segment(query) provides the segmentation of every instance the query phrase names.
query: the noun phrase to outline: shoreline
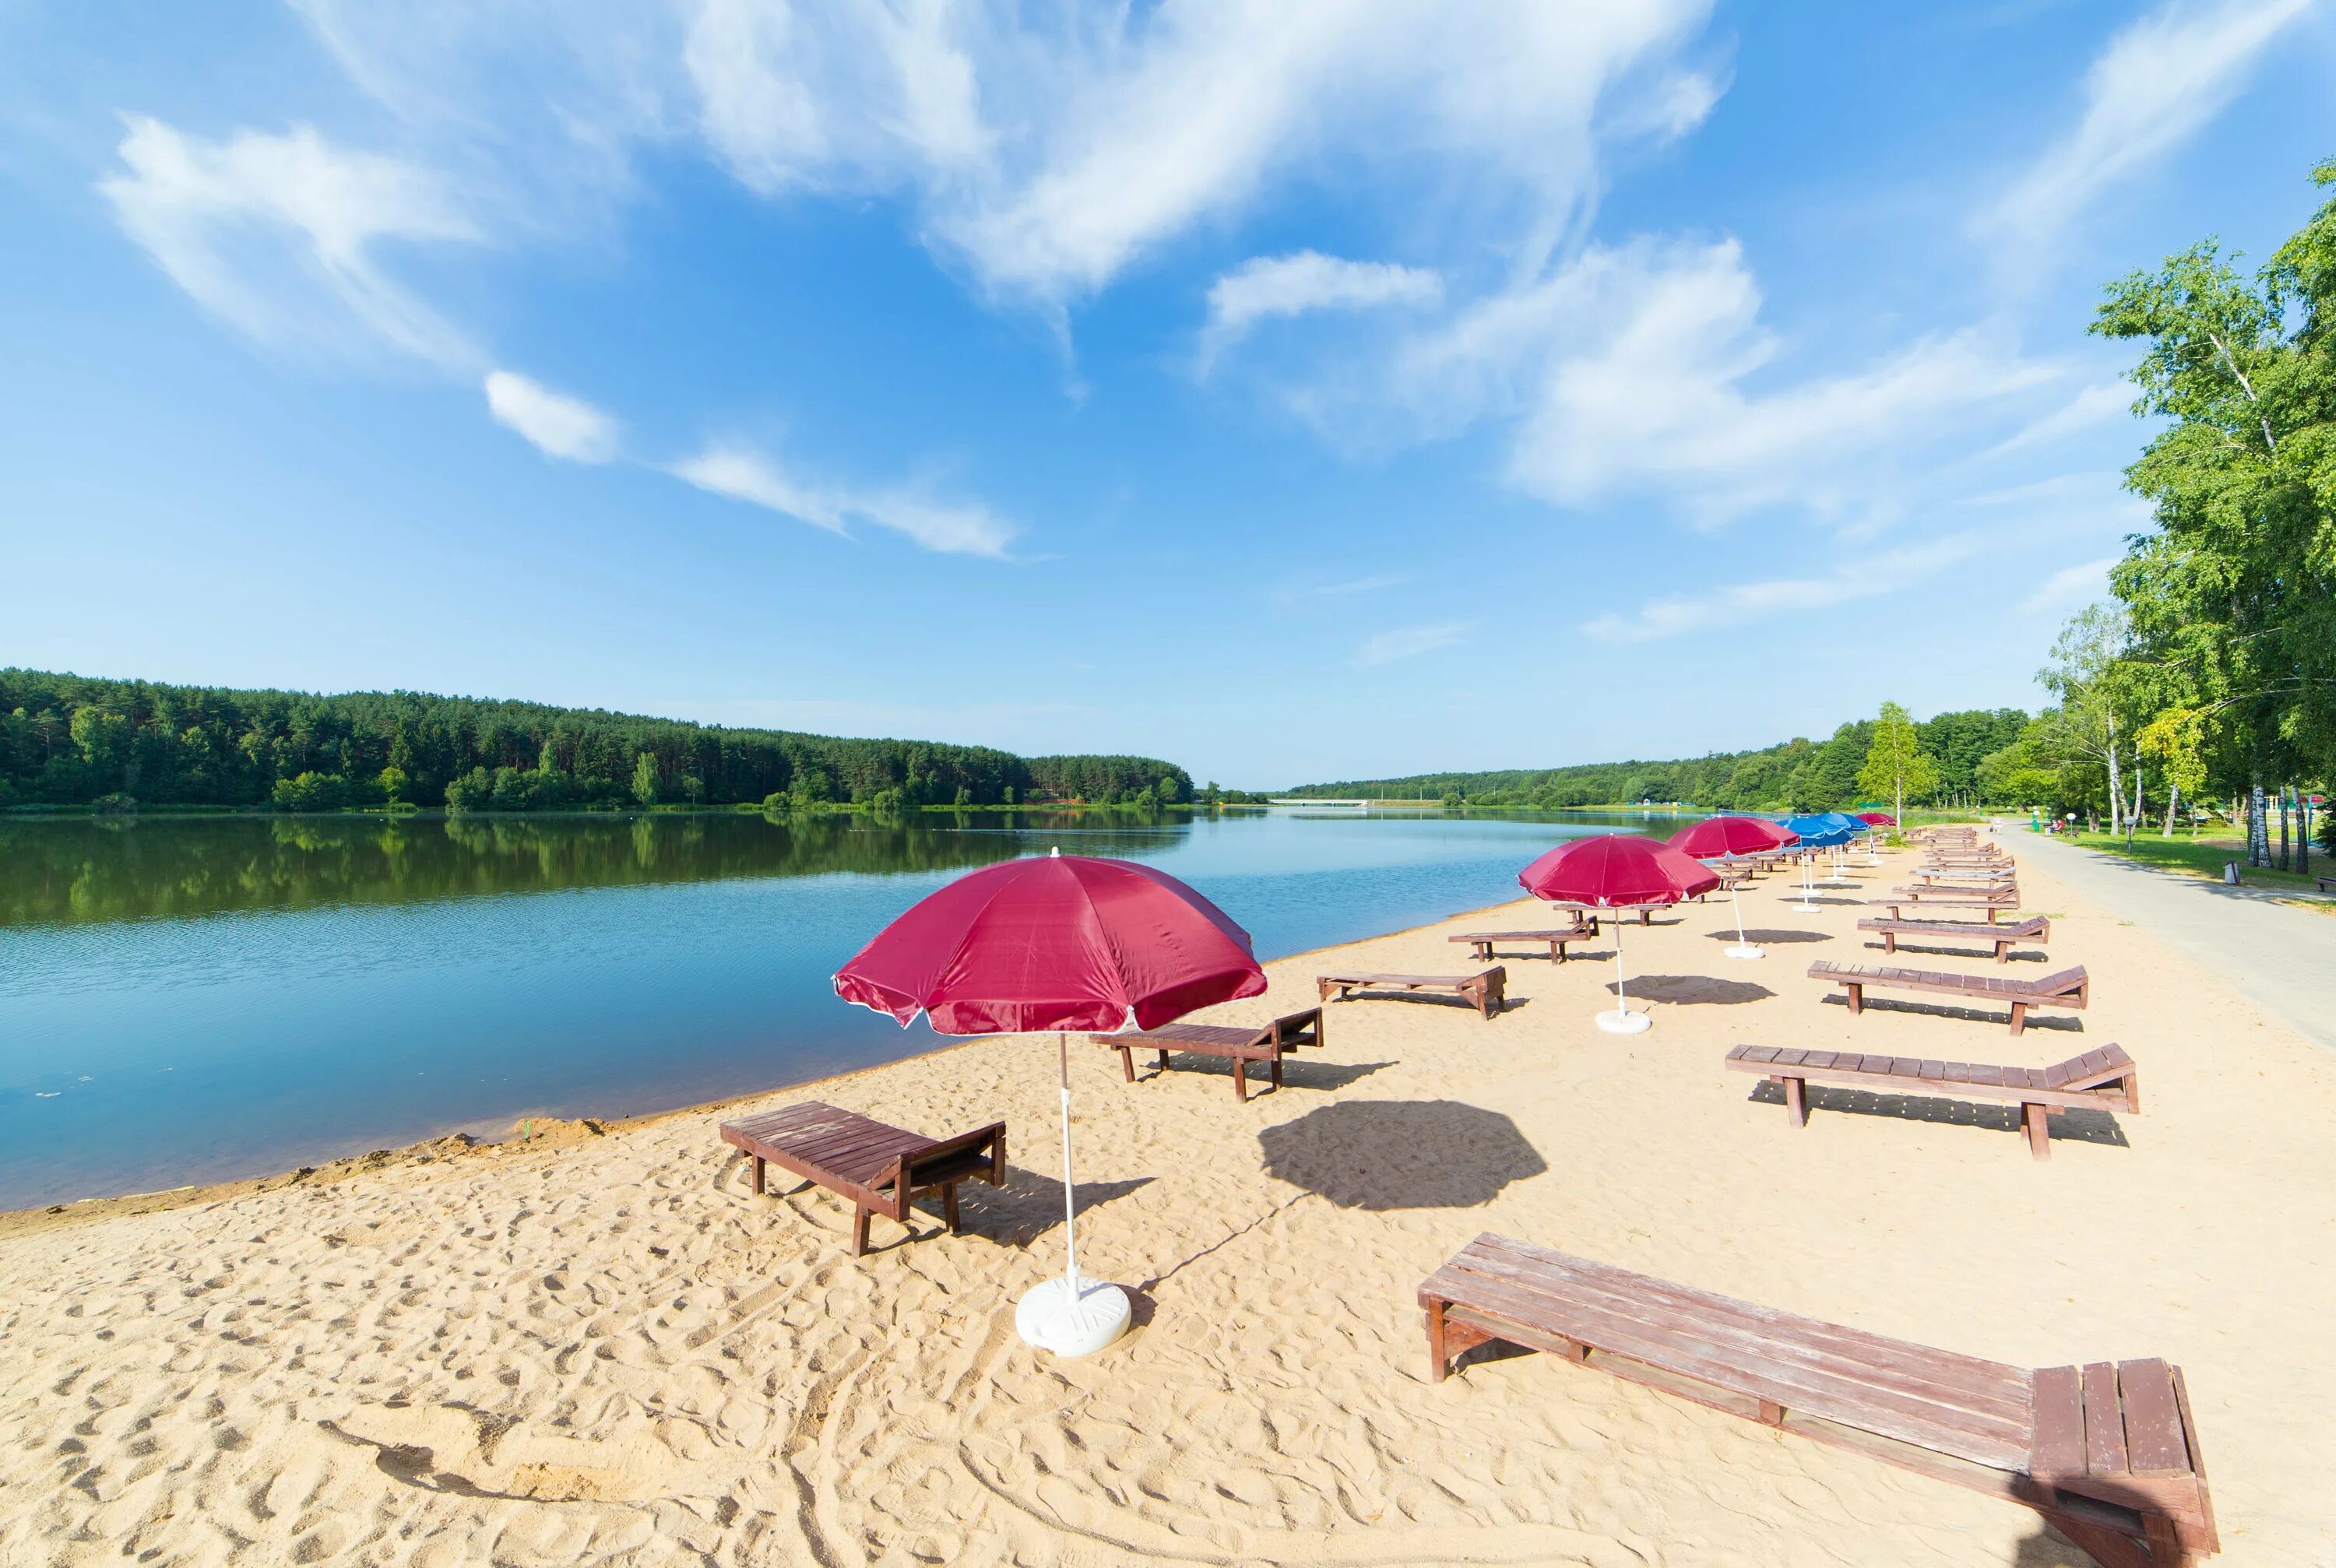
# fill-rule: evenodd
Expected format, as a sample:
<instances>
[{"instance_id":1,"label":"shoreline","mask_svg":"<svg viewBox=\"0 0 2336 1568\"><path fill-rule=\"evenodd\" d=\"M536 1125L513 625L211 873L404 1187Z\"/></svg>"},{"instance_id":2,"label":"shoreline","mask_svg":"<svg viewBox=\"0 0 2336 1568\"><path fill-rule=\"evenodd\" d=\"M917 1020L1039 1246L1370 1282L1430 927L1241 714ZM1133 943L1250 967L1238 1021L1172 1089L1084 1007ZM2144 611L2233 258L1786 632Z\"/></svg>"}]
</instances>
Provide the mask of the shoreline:
<instances>
[{"instance_id":1,"label":"shoreline","mask_svg":"<svg viewBox=\"0 0 2336 1568\"><path fill-rule=\"evenodd\" d=\"M2336 1225L2336 1178L2319 1157L2336 1104L2336 1058L2244 998L2181 927L2127 926L2039 851L2020 865L2029 903L2053 914L2049 953L2019 953L2012 974L2085 963L2090 1007L2008 1037L2004 1016L1874 1002L1853 1018L1807 960L1867 959L1857 900L1896 878L1896 854L1801 911L1789 876L1759 879L1741 897L1763 963L1722 963L1735 921L1725 898L1626 928L1630 996L1655 1027L1630 1037L1595 1029L1616 980L1611 938L1562 963L1504 952L1511 1006L1492 1020L1445 1000L1335 1003L1279 1089L1237 1102L1222 1064L1185 1057L1125 1083L1114 1052L1085 1047L1072 1060L1080 1269L1134 1296L1133 1331L1090 1359L1044 1357L1013 1333L1015 1302L1065 1265L1054 1043L985 1037L816 1082L837 1105L936 1136L1003 1121L1010 1158L1002 1185L968 1182L958 1234L928 1204L852 1256L849 1204L789 1181L752 1195L742 1160L713 1135L724 1101L621 1123L539 1125L534 1139L335 1164L299 1182L137 1216L81 1205L1 1244L0 1485L0 1561L99 1562L147 1553L196 1568L300 1562L721 1564L1017 1561L1034 1568L1223 1561L1324 1568L1405 1563L1924 1562L1943 1568L2085 1568L2078 1550L2020 1505L1769 1429L1551 1356L1486 1356L1431 1382L1416 1300L1419 1281L1486 1231L1769 1308L2020 1368L2156 1357L2185 1368L2231 1562L2307 1560L2325 1530L2307 1505L2336 1428L2336 1370L2289 1353L2320 1331L2336 1260L2293 1240ZM2053 1117L2049 1164L2035 1162L2004 1107L1815 1096L1806 1126L1722 1060L1742 1042L2041 1066L2118 1041L2150 1081L2139 1112ZM1269 961L1270 992L1201 1016L1249 1025L1313 1002L1318 967L1444 972L1484 910ZM1523 897L1491 908L1501 927L1543 924Z\"/></svg>"},{"instance_id":2,"label":"shoreline","mask_svg":"<svg viewBox=\"0 0 2336 1568\"><path fill-rule=\"evenodd\" d=\"M327 1185L365 1174L436 1164L452 1171L453 1162L466 1158L494 1159L501 1154L569 1147L681 1117L715 1113L779 1094L839 1085L910 1063L939 1057L1007 1036L950 1037L934 1047L891 1057L838 1073L781 1081L730 1096L625 1115L560 1115L520 1111L510 1117L512 1132L498 1138L470 1131L490 1118L472 1118L403 1144L339 1156L320 1164L145 1192L80 1197L0 1212L0 1242L117 1215L159 1213L297 1185ZM1455 911L1412 927L1358 936L1263 960L1270 966L1307 959L1361 942L1397 939L1508 907L1516 900ZM534 1135L521 1133L531 1122L546 1130Z\"/></svg>"}]
</instances>

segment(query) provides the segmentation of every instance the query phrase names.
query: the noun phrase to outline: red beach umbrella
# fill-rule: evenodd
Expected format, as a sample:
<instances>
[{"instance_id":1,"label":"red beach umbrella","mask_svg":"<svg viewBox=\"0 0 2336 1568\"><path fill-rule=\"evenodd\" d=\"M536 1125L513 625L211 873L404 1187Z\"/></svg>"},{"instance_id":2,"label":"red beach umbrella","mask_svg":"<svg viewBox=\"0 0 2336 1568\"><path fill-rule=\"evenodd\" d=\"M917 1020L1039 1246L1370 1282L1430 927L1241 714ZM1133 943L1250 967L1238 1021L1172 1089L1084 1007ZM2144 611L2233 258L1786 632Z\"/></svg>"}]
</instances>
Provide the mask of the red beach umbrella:
<instances>
[{"instance_id":1,"label":"red beach umbrella","mask_svg":"<svg viewBox=\"0 0 2336 1568\"><path fill-rule=\"evenodd\" d=\"M1890 813L1877 811L1854 813L1858 820L1871 826L1892 827L1898 825L1896 817Z\"/></svg>"},{"instance_id":2,"label":"red beach umbrella","mask_svg":"<svg viewBox=\"0 0 2336 1568\"><path fill-rule=\"evenodd\" d=\"M1085 1354L1116 1339L1130 1320L1128 1298L1116 1285L1082 1281L1076 1267L1066 1032L1154 1027L1215 1002L1261 994L1268 986L1247 932L1189 885L1148 865L1056 852L984 867L943 886L890 923L832 977L838 996L909 1024L922 1011L937 1032L950 1035L1056 1032L1060 1063L1067 1264L1065 1275L1032 1289L1017 1305L1017 1326L1026 1341L1063 1354Z\"/></svg>"},{"instance_id":3,"label":"red beach umbrella","mask_svg":"<svg viewBox=\"0 0 2336 1568\"><path fill-rule=\"evenodd\" d=\"M1534 895L1551 901L1609 908L1675 903L1719 885L1718 875L1670 846L1638 835L1607 834L1575 840L1553 849L1527 866L1519 875L1519 883ZM1597 1026L1609 1032L1635 1033L1650 1027L1649 1016L1628 1009L1622 967L1621 923L1615 921L1618 1008L1597 1015Z\"/></svg>"},{"instance_id":4,"label":"red beach umbrella","mask_svg":"<svg viewBox=\"0 0 2336 1568\"><path fill-rule=\"evenodd\" d=\"M1669 846L1690 856L1704 857L1763 852L1799 842L1797 833L1765 819L1743 815L1715 815L1673 834L1669 841ZM1738 929L1738 943L1724 951L1729 959L1757 959L1766 956L1763 950L1751 946L1745 937L1737 890L1730 887L1731 908Z\"/></svg>"}]
</instances>

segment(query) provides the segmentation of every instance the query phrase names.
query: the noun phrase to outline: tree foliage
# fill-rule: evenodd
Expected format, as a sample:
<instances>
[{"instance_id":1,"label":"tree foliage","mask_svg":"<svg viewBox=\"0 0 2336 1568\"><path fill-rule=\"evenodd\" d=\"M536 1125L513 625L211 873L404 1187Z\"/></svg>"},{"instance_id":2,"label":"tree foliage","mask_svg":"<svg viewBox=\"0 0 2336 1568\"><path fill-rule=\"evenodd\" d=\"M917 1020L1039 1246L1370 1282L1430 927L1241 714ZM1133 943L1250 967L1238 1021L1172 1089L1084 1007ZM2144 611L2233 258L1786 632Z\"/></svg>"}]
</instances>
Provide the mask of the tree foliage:
<instances>
[{"instance_id":1,"label":"tree foliage","mask_svg":"<svg viewBox=\"0 0 2336 1568\"><path fill-rule=\"evenodd\" d=\"M1066 755L1027 759L993 748L908 740L840 738L783 731L737 729L593 710L404 692L322 695L186 687L0 668L0 803L80 804L119 794L151 803L308 811L401 801L461 812L572 809L678 802L724 805L783 794L812 803L865 803L885 790L912 805L1060 800L1191 798L1190 776L1170 763L1145 757Z\"/></svg>"}]
</instances>

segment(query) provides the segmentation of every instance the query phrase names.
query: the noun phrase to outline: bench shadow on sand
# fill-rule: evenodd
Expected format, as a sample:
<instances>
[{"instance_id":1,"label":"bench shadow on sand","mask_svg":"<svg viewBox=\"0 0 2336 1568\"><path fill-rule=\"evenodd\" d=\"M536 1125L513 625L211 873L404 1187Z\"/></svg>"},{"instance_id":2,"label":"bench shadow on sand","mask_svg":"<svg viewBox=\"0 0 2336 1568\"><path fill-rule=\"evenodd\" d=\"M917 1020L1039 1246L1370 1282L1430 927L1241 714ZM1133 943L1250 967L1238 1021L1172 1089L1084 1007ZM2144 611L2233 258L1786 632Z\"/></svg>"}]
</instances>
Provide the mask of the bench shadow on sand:
<instances>
[{"instance_id":1,"label":"bench shadow on sand","mask_svg":"<svg viewBox=\"0 0 2336 1568\"><path fill-rule=\"evenodd\" d=\"M1806 1103L1811 1114L1828 1112L1981 1128L2008 1133L2020 1130L2020 1107L2008 1103L1975 1103L1948 1098L1811 1084L1806 1086ZM2088 1108L2053 1109L2047 1121L2052 1139L2124 1147L2131 1146L2116 1118L2106 1111ZM1747 1096L1753 1103L1783 1107L1786 1102L1781 1086L1763 1079Z\"/></svg>"},{"instance_id":2,"label":"bench shadow on sand","mask_svg":"<svg viewBox=\"0 0 2336 1568\"><path fill-rule=\"evenodd\" d=\"M1924 1002L1877 998L1870 995L1864 1001L1864 1010L1908 1013L1983 1023L2000 1027L2008 1026L2010 1017L2008 1002L2001 1011ZM2052 1017L2031 1011L2023 1028L2031 1031L2039 1029L2067 1032L2084 1032L2083 1019L2073 1017ZM1846 1008L1847 998L1837 991L1821 998L1822 1004Z\"/></svg>"},{"instance_id":3,"label":"bench shadow on sand","mask_svg":"<svg viewBox=\"0 0 2336 1568\"><path fill-rule=\"evenodd\" d=\"M1880 941L1870 941L1861 944L1866 950L1883 954L1885 961L1896 954L1912 954L1994 962L1993 950L1989 948L1914 945L1900 936L1895 950L1886 950ZM2049 954L2039 948L2023 951L2015 946L2007 955L2010 963L2044 963L2049 960Z\"/></svg>"},{"instance_id":4,"label":"bench shadow on sand","mask_svg":"<svg viewBox=\"0 0 2336 1568\"><path fill-rule=\"evenodd\" d=\"M1506 1115L1455 1101L1350 1101L1322 1106L1286 1123L1262 1129L1258 1135L1267 1174L1322 1197L1341 1207L1374 1211L1474 1207L1488 1203L1513 1183L1545 1174L1549 1166Z\"/></svg>"}]
</instances>

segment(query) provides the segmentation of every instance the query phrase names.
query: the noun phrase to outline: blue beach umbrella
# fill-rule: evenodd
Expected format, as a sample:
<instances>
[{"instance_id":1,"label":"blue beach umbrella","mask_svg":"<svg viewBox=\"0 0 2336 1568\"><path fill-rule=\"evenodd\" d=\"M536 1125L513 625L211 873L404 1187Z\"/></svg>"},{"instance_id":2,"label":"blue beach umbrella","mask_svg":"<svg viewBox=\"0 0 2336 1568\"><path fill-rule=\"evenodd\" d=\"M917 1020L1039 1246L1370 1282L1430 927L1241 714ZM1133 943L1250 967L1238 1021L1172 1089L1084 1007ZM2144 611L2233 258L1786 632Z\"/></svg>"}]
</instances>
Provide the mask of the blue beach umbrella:
<instances>
[{"instance_id":1,"label":"blue beach umbrella","mask_svg":"<svg viewBox=\"0 0 2336 1568\"><path fill-rule=\"evenodd\" d=\"M1771 819L1799 835L1801 849L1810 852L1834 847L1847 842L1854 830L1862 830L1864 825L1835 813L1791 814ZM1803 855L1804 881L1801 903L1796 907L1804 912L1814 912L1814 884L1812 872L1812 855Z\"/></svg>"}]
</instances>

